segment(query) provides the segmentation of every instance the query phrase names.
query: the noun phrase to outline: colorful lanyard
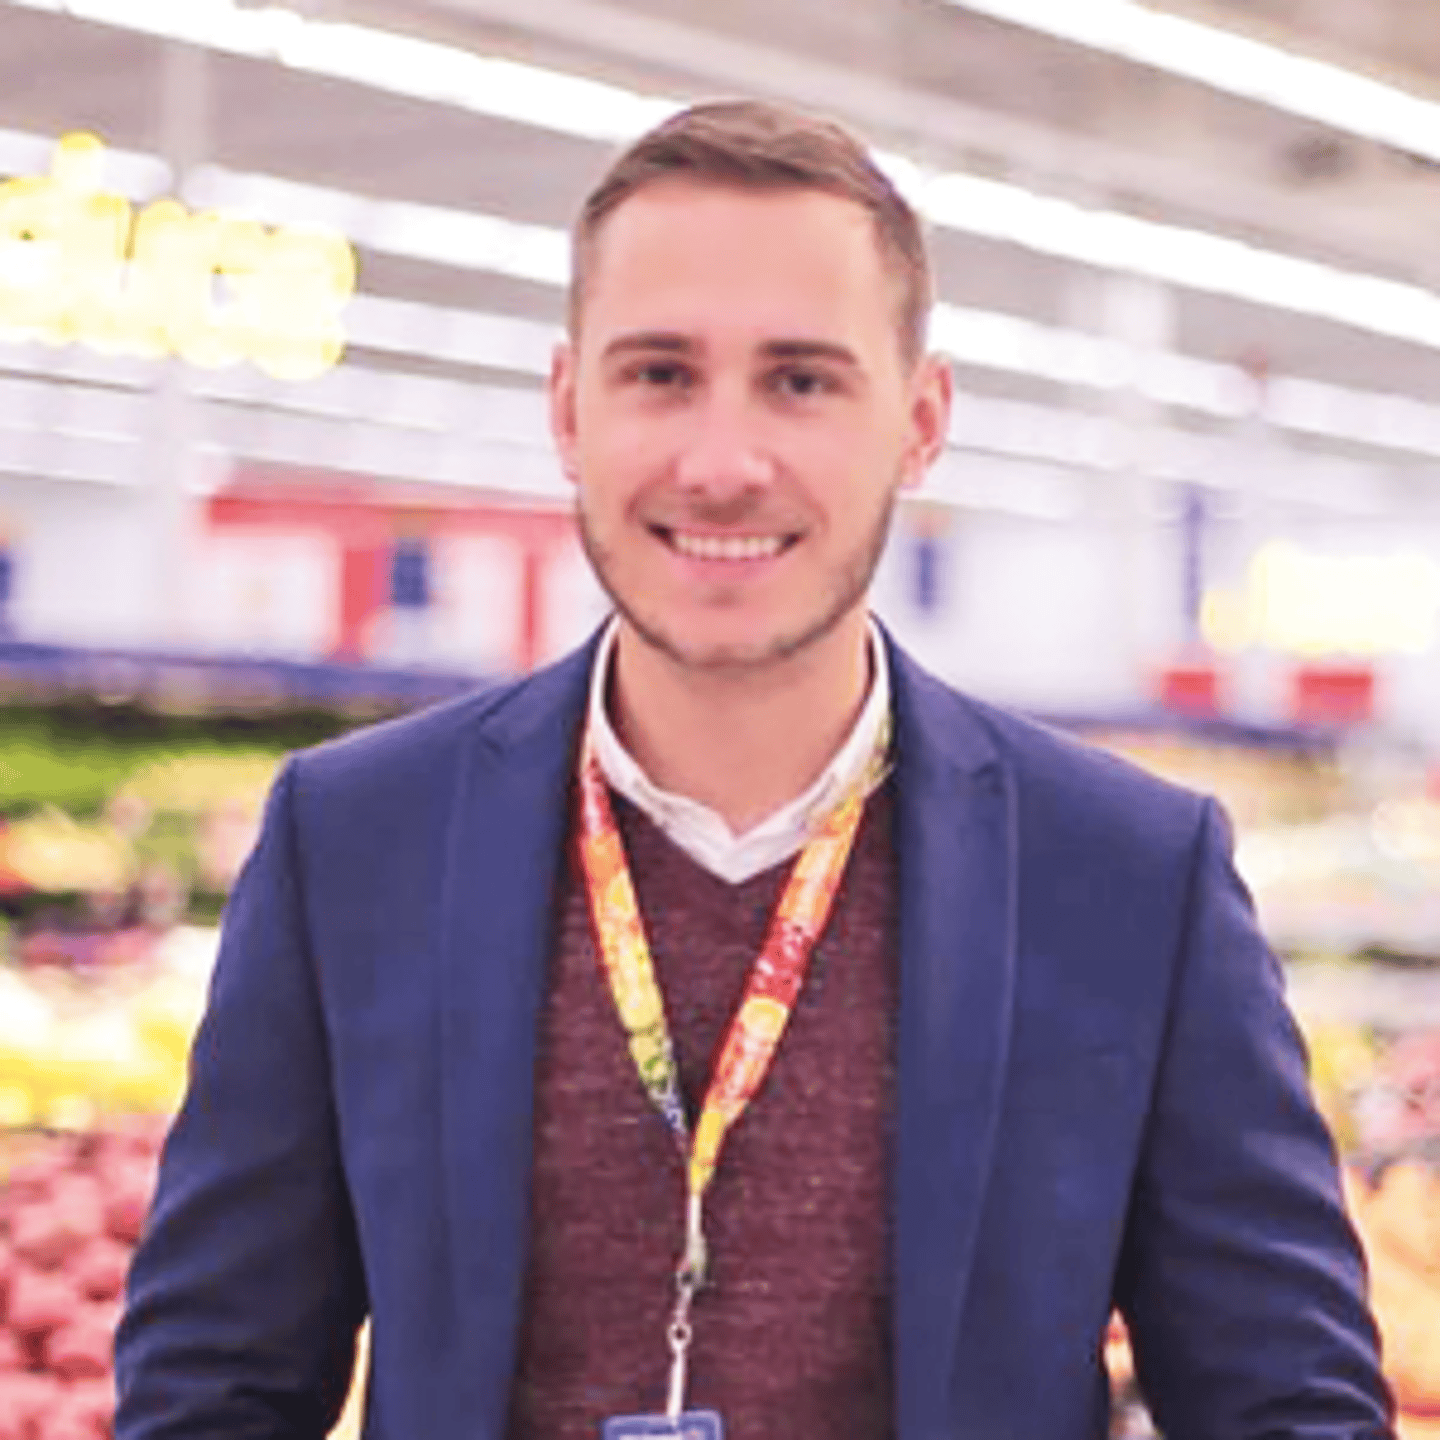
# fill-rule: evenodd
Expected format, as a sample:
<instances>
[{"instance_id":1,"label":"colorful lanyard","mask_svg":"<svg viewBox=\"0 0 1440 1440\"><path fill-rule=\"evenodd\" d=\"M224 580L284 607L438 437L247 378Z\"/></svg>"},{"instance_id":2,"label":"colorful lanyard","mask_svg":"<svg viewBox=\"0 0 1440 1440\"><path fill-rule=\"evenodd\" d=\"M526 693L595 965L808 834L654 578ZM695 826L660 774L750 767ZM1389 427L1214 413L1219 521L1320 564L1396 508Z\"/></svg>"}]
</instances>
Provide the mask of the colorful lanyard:
<instances>
[{"instance_id":1,"label":"colorful lanyard","mask_svg":"<svg viewBox=\"0 0 1440 1440\"><path fill-rule=\"evenodd\" d=\"M688 1198L686 1247L676 1274L677 1302L668 1333L673 1358L668 1412L672 1422L683 1408L687 1355L691 1339L690 1306L706 1278L707 1256L703 1228L703 1201L726 1137L765 1079L805 978L811 953L829 917L868 796L884 777L888 763L889 725L886 721L862 776L825 816L799 854L721 1046L692 1139L682 1096L670 1028L618 828L588 730L582 747L579 774L579 854L586 880L598 952L641 1082L675 1138L687 1167Z\"/></svg>"}]
</instances>

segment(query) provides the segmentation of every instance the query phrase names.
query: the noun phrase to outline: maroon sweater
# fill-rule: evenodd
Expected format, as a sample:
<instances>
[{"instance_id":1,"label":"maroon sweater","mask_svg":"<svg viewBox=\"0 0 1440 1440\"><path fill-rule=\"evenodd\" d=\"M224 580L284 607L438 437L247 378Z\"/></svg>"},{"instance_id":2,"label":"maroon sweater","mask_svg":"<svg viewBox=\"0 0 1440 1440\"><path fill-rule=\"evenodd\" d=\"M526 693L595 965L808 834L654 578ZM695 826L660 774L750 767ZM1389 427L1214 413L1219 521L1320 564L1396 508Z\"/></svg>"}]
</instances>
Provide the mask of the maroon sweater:
<instances>
[{"instance_id":1,"label":"maroon sweater","mask_svg":"<svg viewBox=\"0 0 1440 1440\"><path fill-rule=\"evenodd\" d=\"M728 1139L706 1202L712 1282L696 1301L688 1404L721 1411L731 1440L881 1440L892 1436L889 1166L898 985L892 787L886 784L868 803L842 887L769 1078ZM508 1440L596 1440L607 1415L662 1411L670 1366L665 1331L674 1297L673 1272L682 1245L685 1180L678 1147L641 1088L596 957L583 881L572 856L558 894L558 935L543 1018L537 1080L533 1188L524 1316ZM670 1018L685 1098L694 1114L709 1076L710 1062L740 994L791 866L788 862L734 886L699 867L634 807L612 795Z\"/></svg>"}]
</instances>

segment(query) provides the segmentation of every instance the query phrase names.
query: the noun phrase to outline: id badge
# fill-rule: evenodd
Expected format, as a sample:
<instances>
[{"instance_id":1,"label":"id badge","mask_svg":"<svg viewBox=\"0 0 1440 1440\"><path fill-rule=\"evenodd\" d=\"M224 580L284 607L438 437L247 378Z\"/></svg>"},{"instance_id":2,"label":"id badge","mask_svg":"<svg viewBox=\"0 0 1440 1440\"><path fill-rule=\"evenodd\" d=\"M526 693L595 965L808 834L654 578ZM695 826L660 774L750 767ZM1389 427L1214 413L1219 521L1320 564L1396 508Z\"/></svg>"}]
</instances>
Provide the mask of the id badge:
<instances>
[{"instance_id":1,"label":"id badge","mask_svg":"<svg viewBox=\"0 0 1440 1440\"><path fill-rule=\"evenodd\" d=\"M664 1415L642 1415L613 1417L604 1421L601 1440L643 1440L647 1437L669 1437L673 1440L724 1440L723 1423L719 1414L712 1410L685 1411L675 1422Z\"/></svg>"}]
</instances>

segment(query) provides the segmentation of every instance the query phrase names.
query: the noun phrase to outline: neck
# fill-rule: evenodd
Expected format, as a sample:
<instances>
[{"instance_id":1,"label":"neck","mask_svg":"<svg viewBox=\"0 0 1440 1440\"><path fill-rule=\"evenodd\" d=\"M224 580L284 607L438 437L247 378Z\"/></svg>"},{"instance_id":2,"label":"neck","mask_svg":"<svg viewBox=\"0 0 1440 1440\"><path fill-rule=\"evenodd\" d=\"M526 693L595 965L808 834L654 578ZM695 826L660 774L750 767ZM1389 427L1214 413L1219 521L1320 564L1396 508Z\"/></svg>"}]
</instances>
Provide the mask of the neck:
<instances>
[{"instance_id":1,"label":"neck","mask_svg":"<svg viewBox=\"0 0 1440 1440\"><path fill-rule=\"evenodd\" d=\"M855 724L869 687L869 666L865 612L860 609L803 652L763 666L711 670L683 665L651 647L621 620L612 673L611 715L625 746L656 785L708 806L722 816L735 834L741 834L799 795L821 774Z\"/></svg>"}]
</instances>

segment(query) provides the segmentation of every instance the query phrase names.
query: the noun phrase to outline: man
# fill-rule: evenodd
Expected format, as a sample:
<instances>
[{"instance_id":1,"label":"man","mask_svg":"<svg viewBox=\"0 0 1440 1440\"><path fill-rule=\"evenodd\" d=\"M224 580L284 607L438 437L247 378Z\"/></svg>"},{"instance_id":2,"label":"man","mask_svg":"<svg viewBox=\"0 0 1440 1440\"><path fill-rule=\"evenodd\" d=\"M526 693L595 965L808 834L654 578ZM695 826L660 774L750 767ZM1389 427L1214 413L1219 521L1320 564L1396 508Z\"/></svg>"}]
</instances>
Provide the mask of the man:
<instances>
[{"instance_id":1,"label":"man","mask_svg":"<svg viewBox=\"0 0 1440 1440\"><path fill-rule=\"evenodd\" d=\"M214 989L118 1340L119 1440L322 1436L347 1390L356 1326L372 1316L368 1435L418 1440L730 1435L735 1440L1094 1440L1107 1430L1101 1345L1112 1305L1129 1318L1145 1391L1174 1440L1369 1440L1391 1434L1361 1267L1279 979L1229 862L1226 826L1213 805L957 694L921 672L868 618L865 596L899 490L920 480L947 433L949 372L922 348L930 281L916 218L856 143L834 126L769 106L730 103L686 111L620 157L577 222L571 330L551 376L553 427L588 549L618 616L585 650L537 676L297 757L278 781L260 843L231 902Z\"/></svg>"}]
</instances>

